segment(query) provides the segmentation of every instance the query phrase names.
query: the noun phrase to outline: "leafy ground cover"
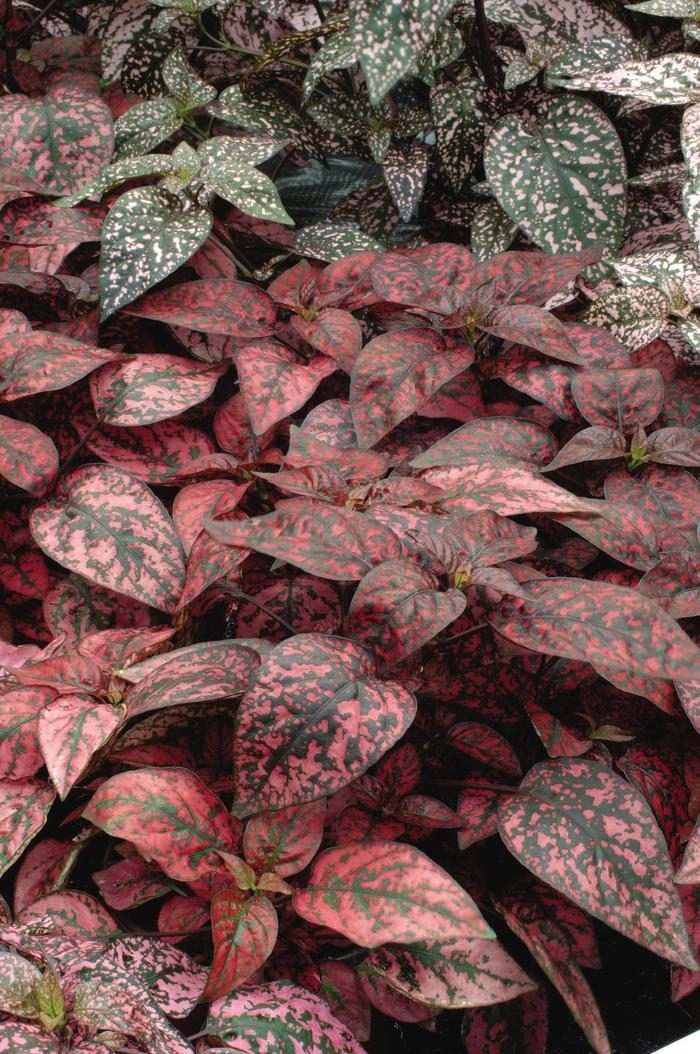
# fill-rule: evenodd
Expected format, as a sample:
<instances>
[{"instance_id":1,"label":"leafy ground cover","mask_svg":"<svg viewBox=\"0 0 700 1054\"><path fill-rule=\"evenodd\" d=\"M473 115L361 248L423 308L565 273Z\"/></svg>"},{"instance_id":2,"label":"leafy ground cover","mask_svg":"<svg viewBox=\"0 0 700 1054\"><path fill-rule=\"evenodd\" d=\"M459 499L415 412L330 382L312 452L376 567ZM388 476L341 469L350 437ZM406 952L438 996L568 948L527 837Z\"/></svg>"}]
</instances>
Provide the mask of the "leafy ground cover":
<instances>
[{"instance_id":1,"label":"leafy ground cover","mask_svg":"<svg viewBox=\"0 0 700 1054\"><path fill-rule=\"evenodd\" d=\"M468 1054L542 1054L558 1047L563 1004L596 1054L612 1051L593 985L610 930L665 965L669 1001L689 1001L700 987L700 483L700 261L700 14L693 0L653 0L640 4L503 0L259 4L169 0L25 5L3 0L0 117L0 844L0 1049L35 1054L275 1054L362 1054L398 1026L443 1039L446 1020Z\"/></svg>"}]
</instances>

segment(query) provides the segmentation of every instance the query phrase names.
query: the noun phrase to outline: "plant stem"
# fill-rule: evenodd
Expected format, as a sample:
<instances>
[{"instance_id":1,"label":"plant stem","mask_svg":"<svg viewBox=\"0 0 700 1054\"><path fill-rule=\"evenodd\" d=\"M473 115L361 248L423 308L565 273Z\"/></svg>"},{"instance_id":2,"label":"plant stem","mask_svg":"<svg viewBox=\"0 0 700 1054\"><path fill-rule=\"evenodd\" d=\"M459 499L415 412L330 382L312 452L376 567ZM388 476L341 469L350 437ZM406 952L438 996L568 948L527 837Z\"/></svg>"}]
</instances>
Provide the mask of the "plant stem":
<instances>
[{"instance_id":1,"label":"plant stem","mask_svg":"<svg viewBox=\"0 0 700 1054\"><path fill-rule=\"evenodd\" d=\"M484 4L484 0L474 0L475 4L476 21L479 41L481 64L486 83L491 88L495 88L497 84L496 70L492 52Z\"/></svg>"},{"instance_id":2,"label":"plant stem","mask_svg":"<svg viewBox=\"0 0 700 1054\"><path fill-rule=\"evenodd\" d=\"M489 628L489 623L484 622L454 635L434 641L434 646L440 646L466 637L485 628Z\"/></svg>"},{"instance_id":3,"label":"plant stem","mask_svg":"<svg viewBox=\"0 0 700 1054\"><path fill-rule=\"evenodd\" d=\"M223 591L238 599L248 602L261 611L276 621L293 636L297 634L297 630L293 625L262 602L234 586L224 585L221 587Z\"/></svg>"}]
</instances>

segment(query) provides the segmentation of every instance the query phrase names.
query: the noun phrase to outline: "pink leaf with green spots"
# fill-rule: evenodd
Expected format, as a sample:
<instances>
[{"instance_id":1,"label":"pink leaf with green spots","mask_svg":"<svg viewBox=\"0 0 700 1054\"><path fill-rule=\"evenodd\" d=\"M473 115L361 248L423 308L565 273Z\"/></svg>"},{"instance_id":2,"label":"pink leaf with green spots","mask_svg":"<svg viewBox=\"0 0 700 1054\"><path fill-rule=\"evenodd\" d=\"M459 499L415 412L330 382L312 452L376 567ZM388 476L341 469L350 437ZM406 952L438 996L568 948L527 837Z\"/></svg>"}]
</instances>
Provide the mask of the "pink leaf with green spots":
<instances>
[{"instance_id":1,"label":"pink leaf with green spots","mask_svg":"<svg viewBox=\"0 0 700 1054\"><path fill-rule=\"evenodd\" d=\"M507 847L530 871L608 925L674 963L691 967L696 963L690 948L679 897L673 882L673 873L666 843L650 807L640 793L612 771L593 762L569 758L539 763L524 778L518 794L499 807L498 829Z\"/></svg>"},{"instance_id":2,"label":"pink leaf with green spots","mask_svg":"<svg viewBox=\"0 0 700 1054\"><path fill-rule=\"evenodd\" d=\"M61 799L65 799L72 788L89 766L94 755L105 746L124 720L124 713L89 696L75 694L60 696L41 710L38 722L38 738L49 775Z\"/></svg>"},{"instance_id":3,"label":"pink leaf with green spots","mask_svg":"<svg viewBox=\"0 0 700 1054\"><path fill-rule=\"evenodd\" d=\"M52 440L35 426L0 415L0 474L16 486L37 496L43 494L55 479L58 471L58 454Z\"/></svg>"},{"instance_id":4,"label":"pink leaf with green spots","mask_svg":"<svg viewBox=\"0 0 700 1054\"><path fill-rule=\"evenodd\" d=\"M256 652L233 641L224 640L191 645L167 654L154 670L146 674L130 692L127 699L127 708L130 717L164 708L221 699L228 699L241 695L246 691L259 664L259 658Z\"/></svg>"},{"instance_id":5,"label":"pink leaf with green spots","mask_svg":"<svg viewBox=\"0 0 700 1054\"><path fill-rule=\"evenodd\" d=\"M377 761L405 732L414 718L416 705L413 695L398 682L377 680L374 659L364 646L340 637L318 634L300 634L275 646L261 665L251 688L242 701L237 715L234 745L234 769L236 777L235 814L245 816L260 811L261 807L276 809L317 799L339 790Z\"/></svg>"},{"instance_id":6,"label":"pink leaf with green spots","mask_svg":"<svg viewBox=\"0 0 700 1054\"><path fill-rule=\"evenodd\" d=\"M50 499L36 507L31 514L30 524L33 537L43 551L65 567L82 575L91 581L162 610L172 610L178 601L184 582L184 566L181 548L171 520L161 503L141 481L118 469L102 465L89 465L64 476Z\"/></svg>"},{"instance_id":7,"label":"pink leaf with green spots","mask_svg":"<svg viewBox=\"0 0 700 1054\"><path fill-rule=\"evenodd\" d=\"M363 947L374 948L387 943L435 942L459 938L492 939L494 935L469 895L451 876L415 847L401 843L368 841L327 850L316 859L306 886L294 893L293 904L298 914L316 925L327 926Z\"/></svg>"},{"instance_id":8,"label":"pink leaf with green spots","mask_svg":"<svg viewBox=\"0 0 700 1054\"><path fill-rule=\"evenodd\" d=\"M259 874L271 870L283 877L291 876L303 870L311 861L320 847L323 836L326 804L324 799L314 801L270 812L257 813L247 822L243 837L243 854L247 863Z\"/></svg>"},{"instance_id":9,"label":"pink leaf with green spots","mask_svg":"<svg viewBox=\"0 0 700 1054\"><path fill-rule=\"evenodd\" d=\"M174 417L209 397L226 368L225 364L199 362L168 354L134 355L125 363L115 363L103 368L91 378L91 391L96 413L107 424L123 426L144 426Z\"/></svg>"},{"instance_id":10,"label":"pink leaf with green spots","mask_svg":"<svg viewBox=\"0 0 700 1054\"><path fill-rule=\"evenodd\" d=\"M306 989L287 981L277 981L268 984L248 987L237 993L217 1000L211 1005L206 1025L207 1035L216 1037L242 1054L264 1054L271 1049L297 1049L305 1054L364 1054L363 1050L352 1034L331 1012L326 1002Z\"/></svg>"},{"instance_id":11,"label":"pink leaf with green spots","mask_svg":"<svg viewBox=\"0 0 700 1054\"><path fill-rule=\"evenodd\" d=\"M238 834L237 824L230 817L224 805L192 772L177 767L124 772L112 777L100 786L83 813L84 817L108 833L133 843L145 859L154 861L172 878L187 881L202 877L213 871L223 871L219 852L234 852Z\"/></svg>"},{"instance_id":12,"label":"pink leaf with green spots","mask_svg":"<svg viewBox=\"0 0 700 1054\"><path fill-rule=\"evenodd\" d=\"M240 340L250 340L267 336L273 331L275 316L273 304L266 292L249 284L222 278L207 278L201 280L177 284L145 295L125 309L127 314L152 319L201 332L228 335Z\"/></svg>"},{"instance_id":13,"label":"pink leaf with green spots","mask_svg":"<svg viewBox=\"0 0 700 1054\"><path fill-rule=\"evenodd\" d=\"M500 610L489 615L490 624L500 633L515 643L535 651L588 661L594 656L612 670L625 671L648 678L687 681L700 680L700 650L673 619L655 603L634 590L603 582L592 582L571 578L530 580L526 584L532 600L507 599L502 602Z\"/></svg>"},{"instance_id":14,"label":"pink leaf with green spots","mask_svg":"<svg viewBox=\"0 0 700 1054\"><path fill-rule=\"evenodd\" d=\"M214 945L213 959L203 997L210 1001L224 996L243 985L263 964L273 951L277 938L278 923L276 910L268 898L259 894L249 897L238 890L222 891L213 898L211 906L212 934Z\"/></svg>"},{"instance_id":15,"label":"pink leaf with green spots","mask_svg":"<svg viewBox=\"0 0 700 1054\"><path fill-rule=\"evenodd\" d=\"M399 540L391 531L358 512L324 506L302 499L290 499L279 506L275 512L245 521L205 521L204 527L215 540L241 548L249 548L287 562L319 577L341 581L359 580L376 564L401 555Z\"/></svg>"},{"instance_id":16,"label":"pink leaf with green spots","mask_svg":"<svg viewBox=\"0 0 700 1054\"><path fill-rule=\"evenodd\" d=\"M33 776L44 765L37 737L39 713L51 701L56 693L49 688L37 686L7 688L0 696L0 776L9 779L20 779Z\"/></svg>"},{"instance_id":17,"label":"pink leaf with green spots","mask_svg":"<svg viewBox=\"0 0 700 1054\"><path fill-rule=\"evenodd\" d=\"M2 778L0 782L0 874L4 873L22 854L29 844L44 825L50 808L55 798L55 791L47 784L30 778L12 779Z\"/></svg>"},{"instance_id":18,"label":"pink leaf with green spots","mask_svg":"<svg viewBox=\"0 0 700 1054\"><path fill-rule=\"evenodd\" d=\"M466 597L455 588L440 592L437 577L408 560L391 560L376 566L363 578L354 595L350 606L347 630L373 651L382 667L391 667L427 643L461 614L466 606Z\"/></svg>"},{"instance_id":19,"label":"pink leaf with green spots","mask_svg":"<svg viewBox=\"0 0 700 1054\"><path fill-rule=\"evenodd\" d=\"M324 378L336 371L337 365L333 359L319 354L306 362L282 344L274 341L249 343L239 351L236 361L242 396L256 436L260 436L273 426L304 406Z\"/></svg>"},{"instance_id":20,"label":"pink leaf with green spots","mask_svg":"<svg viewBox=\"0 0 700 1054\"><path fill-rule=\"evenodd\" d=\"M502 1054L510 1047L519 1054L545 1054L547 1044L548 1022L548 1009L546 992L541 988L516 999L488 1007L466 1010L462 1025L462 1038L467 1054Z\"/></svg>"}]
</instances>

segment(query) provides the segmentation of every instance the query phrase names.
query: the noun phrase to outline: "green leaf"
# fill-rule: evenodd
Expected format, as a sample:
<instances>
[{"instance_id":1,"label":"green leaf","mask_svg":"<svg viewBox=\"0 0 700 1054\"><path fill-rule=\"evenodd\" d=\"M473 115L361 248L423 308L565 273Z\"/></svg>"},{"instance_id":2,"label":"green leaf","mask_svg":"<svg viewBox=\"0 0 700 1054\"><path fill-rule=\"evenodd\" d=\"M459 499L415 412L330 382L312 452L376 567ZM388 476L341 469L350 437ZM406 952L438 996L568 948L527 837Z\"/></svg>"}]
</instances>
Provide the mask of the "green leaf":
<instances>
[{"instance_id":1,"label":"green leaf","mask_svg":"<svg viewBox=\"0 0 700 1054\"><path fill-rule=\"evenodd\" d=\"M495 200L489 200L478 206L472 222L470 248L479 260L485 261L491 257L508 249L517 234L518 227Z\"/></svg>"},{"instance_id":2,"label":"green leaf","mask_svg":"<svg viewBox=\"0 0 700 1054\"><path fill-rule=\"evenodd\" d=\"M485 151L486 176L501 206L535 243L550 253L575 252L597 243L616 249L623 235L626 203L626 165L624 151L616 130L603 112L590 101L558 96L547 104L538 125L529 125L518 115L506 116L497 123L490 136Z\"/></svg>"},{"instance_id":3,"label":"green leaf","mask_svg":"<svg viewBox=\"0 0 700 1054\"><path fill-rule=\"evenodd\" d=\"M374 103L379 102L396 83L402 77L413 68L422 51L431 43L444 19L455 5L456 0L401 0L400 4L392 0L359 0L350 6L350 30L360 63L366 78L370 100Z\"/></svg>"},{"instance_id":4,"label":"green leaf","mask_svg":"<svg viewBox=\"0 0 700 1054\"><path fill-rule=\"evenodd\" d=\"M144 187L128 191L119 198L108 214L102 230L102 249L100 263L100 289L103 319L132 301L174 271L192 256L208 236L212 225L212 216L209 210L192 203L183 203L156 187Z\"/></svg>"},{"instance_id":5,"label":"green leaf","mask_svg":"<svg viewBox=\"0 0 700 1054\"><path fill-rule=\"evenodd\" d=\"M205 185L247 214L261 219L294 225L294 221L285 210L275 186L271 179L253 166L279 150L280 144L272 140L258 136L247 139L236 139L226 136L218 136L199 146L198 154L204 164L200 176Z\"/></svg>"}]
</instances>

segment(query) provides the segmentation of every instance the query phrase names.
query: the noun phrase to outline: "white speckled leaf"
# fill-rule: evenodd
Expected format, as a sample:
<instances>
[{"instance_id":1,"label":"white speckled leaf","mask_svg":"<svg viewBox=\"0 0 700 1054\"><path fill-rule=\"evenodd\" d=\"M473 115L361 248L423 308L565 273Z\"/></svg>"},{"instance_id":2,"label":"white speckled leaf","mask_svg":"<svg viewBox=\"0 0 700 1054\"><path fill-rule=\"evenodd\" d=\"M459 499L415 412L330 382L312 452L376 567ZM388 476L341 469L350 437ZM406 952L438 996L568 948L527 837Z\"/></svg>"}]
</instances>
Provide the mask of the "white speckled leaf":
<instances>
[{"instance_id":1,"label":"white speckled leaf","mask_svg":"<svg viewBox=\"0 0 700 1054\"><path fill-rule=\"evenodd\" d=\"M188 63L182 48L178 47L172 51L166 60L163 67L163 79L169 93L183 109L192 110L205 106L215 98L218 92L211 86L207 84L199 77Z\"/></svg>"},{"instance_id":2,"label":"white speckled leaf","mask_svg":"<svg viewBox=\"0 0 700 1054\"><path fill-rule=\"evenodd\" d=\"M700 247L700 177L686 183L683 189L683 207L695 241L696 246Z\"/></svg>"},{"instance_id":3,"label":"white speckled leaf","mask_svg":"<svg viewBox=\"0 0 700 1054\"><path fill-rule=\"evenodd\" d=\"M100 293L103 318L135 299L187 261L207 238L212 225L212 216L209 210L191 203L188 207L156 187L143 187L128 191L118 199L109 212L102 228L102 248L100 262Z\"/></svg>"},{"instance_id":4,"label":"white speckled leaf","mask_svg":"<svg viewBox=\"0 0 700 1054\"><path fill-rule=\"evenodd\" d=\"M284 208L272 180L253 166L278 151L279 145L275 141L258 136L250 139L236 139L226 136L218 136L202 144L197 153L204 164L200 176L206 186L247 214L261 219L293 225L293 221Z\"/></svg>"},{"instance_id":5,"label":"white speckled leaf","mask_svg":"<svg viewBox=\"0 0 700 1054\"><path fill-rule=\"evenodd\" d=\"M416 140L405 150L396 144L392 144L387 151L384 163L384 177L392 197L402 220L408 221L422 195L428 171L429 152L424 144Z\"/></svg>"},{"instance_id":6,"label":"white speckled leaf","mask_svg":"<svg viewBox=\"0 0 700 1054\"><path fill-rule=\"evenodd\" d=\"M165 98L154 98L133 106L116 121L114 126L115 138L115 159L121 159L133 157L147 153L151 148L161 143L181 127L182 122L174 100Z\"/></svg>"},{"instance_id":7,"label":"white speckled leaf","mask_svg":"<svg viewBox=\"0 0 700 1054\"><path fill-rule=\"evenodd\" d=\"M429 45L446 16L455 5L456 0L397 0L356 0L350 6L350 30L360 64L366 77L369 95L373 103L379 102L401 77L411 69L423 50Z\"/></svg>"},{"instance_id":8,"label":"white speckled leaf","mask_svg":"<svg viewBox=\"0 0 700 1054\"><path fill-rule=\"evenodd\" d=\"M660 17L689 18L693 16L697 6L695 0L645 0L645 2L625 5L626 9Z\"/></svg>"},{"instance_id":9,"label":"white speckled leaf","mask_svg":"<svg viewBox=\"0 0 700 1054\"><path fill-rule=\"evenodd\" d=\"M615 290L593 302L585 314L583 321L609 329L630 351L636 350L658 337L667 324L669 303L666 297L658 290L650 286L638 286Z\"/></svg>"},{"instance_id":10,"label":"white speckled leaf","mask_svg":"<svg viewBox=\"0 0 700 1054\"><path fill-rule=\"evenodd\" d=\"M304 228L295 236L295 247L298 254L310 256L329 262L341 259L356 252L368 250L383 251L386 247L363 231L360 227L352 223L321 222Z\"/></svg>"},{"instance_id":11,"label":"white speckled leaf","mask_svg":"<svg viewBox=\"0 0 700 1054\"><path fill-rule=\"evenodd\" d=\"M681 127L681 144L684 158L691 178L696 179L700 174L700 105L695 105L687 108L684 112Z\"/></svg>"},{"instance_id":12,"label":"white speckled leaf","mask_svg":"<svg viewBox=\"0 0 700 1054\"><path fill-rule=\"evenodd\" d=\"M548 74L551 78L581 76L588 76L615 68L626 62L646 59L646 50L640 42L617 33L611 33L569 49L547 64Z\"/></svg>"},{"instance_id":13,"label":"white speckled leaf","mask_svg":"<svg viewBox=\"0 0 700 1054\"><path fill-rule=\"evenodd\" d=\"M474 168L480 154L484 136L484 85L478 78L470 78L455 83L445 82L432 89L430 95L430 105L434 124L437 147L442 167L454 189L458 190Z\"/></svg>"},{"instance_id":14,"label":"white speckled leaf","mask_svg":"<svg viewBox=\"0 0 700 1054\"><path fill-rule=\"evenodd\" d=\"M537 245L551 253L575 252L597 243L616 249L623 235L626 201L626 164L623 148L616 130L603 112L588 100L570 97L558 97L548 102L538 124L527 124L517 115L506 116L496 124L487 142L484 159L486 176L500 205Z\"/></svg>"},{"instance_id":15,"label":"white speckled leaf","mask_svg":"<svg viewBox=\"0 0 700 1054\"><path fill-rule=\"evenodd\" d=\"M611 71L584 76L552 80L570 90L591 91L601 91L609 94L625 96L656 105L677 105L700 101L700 56L687 53L676 52L653 60L626 63Z\"/></svg>"},{"instance_id":16,"label":"white speckled leaf","mask_svg":"<svg viewBox=\"0 0 700 1054\"><path fill-rule=\"evenodd\" d=\"M492 256L507 250L513 241L517 233L518 227L495 200L488 200L478 206L471 226L471 237L470 248L479 260L487 260Z\"/></svg>"},{"instance_id":17,"label":"white speckled leaf","mask_svg":"<svg viewBox=\"0 0 700 1054\"><path fill-rule=\"evenodd\" d=\"M614 15L605 9L604 5L590 0L484 0L487 17L492 21L515 25L525 40L532 41L538 37L545 37L550 47L556 39L566 39L580 43L584 43L608 33L617 33L622 36L631 36L630 30Z\"/></svg>"},{"instance_id":18,"label":"white speckled leaf","mask_svg":"<svg viewBox=\"0 0 700 1054\"><path fill-rule=\"evenodd\" d=\"M104 166L98 176L83 185L81 189L70 195L64 196L53 203L65 207L72 207L88 197L98 197L121 182L135 178L152 175L165 175L174 166L170 154L149 154L142 156L125 158L112 164Z\"/></svg>"},{"instance_id":19,"label":"white speckled leaf","mask_svg":"<svg viewBox=\"0 0 700 1054\"><path fill-rule=\"evenodd\" d=\"M349 31L333 35L317 52L310 63L303 84L303 101L306 102L316 86L327 74L339 69L347 68L357 61L357 56L355 43Z\"/></svg>"}]
</instances>

